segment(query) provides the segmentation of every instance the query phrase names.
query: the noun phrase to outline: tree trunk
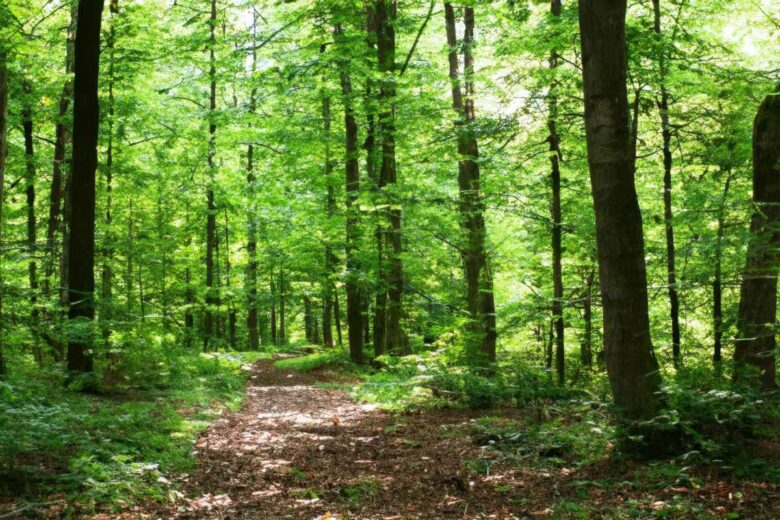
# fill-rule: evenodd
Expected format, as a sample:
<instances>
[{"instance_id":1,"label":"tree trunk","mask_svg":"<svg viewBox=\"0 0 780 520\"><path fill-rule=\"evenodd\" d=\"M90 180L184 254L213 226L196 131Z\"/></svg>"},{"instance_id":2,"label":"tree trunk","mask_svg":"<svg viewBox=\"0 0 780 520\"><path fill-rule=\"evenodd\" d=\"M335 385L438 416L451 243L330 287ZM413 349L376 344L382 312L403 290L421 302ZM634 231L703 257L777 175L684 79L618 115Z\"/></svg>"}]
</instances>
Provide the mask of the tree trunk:
<instances>
[{"instance_id":1,"label":"tree trunk","mask_svg":"<svg viewBox=\"0 0 780 520\"><path fill-rule=\"evenodd\" d=\"M472 53L474 26L474 12L472 7L463 7L464 35L462 48L464 67L462 88L460 76L455 10L450 3L445 3L445 23L449 50L448 54L451 85L452 104L456 114L456 128L458 141L459 167L458 181L460 197L460 223L464 236L461 252L467 289L466 299L470 322L467 333L467 348L472 359L493 362L496 355L496 338L492 280L492 274L489 269L485 243L486 234L484 218L484 207L480 187L479 149L473 126L475 120Z\"/></svg>"},{"instance_id":2,"label":"tree trunk","mask_svg":"<svg viewBox=\"0 0 780 520\"><path fill-rule=\"evenodd\" d=\"M229 219L227 206L224 209L224 221L225 225L224 229L225 235L225 284L227 292L229 296L228 301L228 333L229 345L231 349L236 349L237 341L237 312L233 301L231 289L231 274L230 251Z\"/></svg>"},{"instance_id":3,"label":"tree trunk","mask_svg":"<svg viewBox=\"0 0 780 520\"><path fill-rule=\"evenodd\" d=\"M657 103L662 126L664 178L664 215L667 261L667 275L668 291L670 302L670 313L672 328L672 346L674 367L679 368L681 360L680 347L679 300L677 290L675 263L675 252L672 203L672 168L673 162L671 150L671 134L668 107L668 94L666 88L667 65L663 49L659 57L660 81L660 96ZM661 21L660 0L653 0L654 22L654 31L660 43L661 37Z\"/></svg>"},{"instance_id":4,"label":"tree trunk","mask_svg":"<svg viewBox=\"0 0 780 520\"><path fill-rule=\"evenodd\" d=\"M111 0L109 7L111 18L107 46L109 54L108 87L108 141L106 153L105 172L105 181L106 203L104 220L105 228L105 233L103 251L103 261L101 279L101 310L102 332L104 344L108 346L111 330L111 321L113 313L113 272L111 264L113 260L113 249L111 228L112 224L112 193L114 146L114 126L115 104L114 90L115 74L115 46L116 32L113 18L118 12L118 0Z\"/></svg>"},{"instance_id":5,"label":"tree trunk","mask_svg":"<svg viewBox=\"0 0 780 520\"><path fill-rule=\"evenodd\" d=\"M626 77L625 0L579 0L579 18L582 52L586 134L589 166L595 213L600 282L604 316L604 342L608 375L616 404L628 418L651 418L660 405L656 393L660 386L660 376L651 341L649 327L646 272L641 215L634 183L635 166L630 137Z\"/></svg>"},{"instance_id":6,"label":"tree trunk","mask_svg":"<svg viewBox=\"0 0 780 520\"><path fill-rule=\"evenodd\" d=\"M713 362L716 370L720 373L722 368L722 345L723 323L722 296L722 244L724 235L726 203L730 186L732 175L732 169L728 168L727 175L718 212L715 252L715 260L714 273L712 285L713 297Z\"/></svg>"},{"instance_id":7,"label":"tree trunk","mask_svg":"<svg viewBox=\"0 0 780 520\"><path fill-rule=\"evenodd\" d=\"M253 143L247 146L247 190L248 206L247 227L247 252L248 258L246 283L248 346L249 350L258 350L260 345L258 326L257 287L257 271L258 267L257 254L257 209L255 197L254 149ZM257 45L257 11L253 9L253 22L252 26L253 40L252 63L251 69L253 78L257 68L257 53L254 49ZM250 95L249 112L252 117L256 111L257 88L253 88Z\"/></svg>"},{"instance_id":8,"label":"tree trunk","mask_svg":"<svg viewBox=\"0 0 780 520\"><path fill-rule=\"evenodd\" d=\"M78 2L72 2L66 47L65 71L67 78L64 83L59 102L58 113L55 126L55 140L51 187L49 197L49 212L47 230L47 257L44 265L43 298L48 299L51 294L51 281L54 276L55 266L59 268L59 284L58 298L60 311L54 316L55 328L61 327L63 315L67 306L67 287L68 277L67 272L68 228L67 230L69 208L68 199L69 185L66 166L68 162L66 158L67 146L71 139L71 133L66 122L73 90L72 74L74 69L75 36ZM54 349L53 356L61 361L65 354L60 334L50 336ZM61 247L58 252L56 235L59 230L61 239Z\"/></svg>"},{"instance_id":9,"label":"tree trunk","mask_svg":"<svg viewBox=\"0 0 780 520\"><path fill-rule=\"evenodd\" d=\"M336 206L334 180L332 175L333 169L333 163L331 159L331 101L330 97L323 93L322 100L322 112L325 149L324 174L326 178L326 213L329 223L335 213ZM325 250L325 256L324 275L322 285L323 308L322 313L322 332L324 345L328 348L333 347L332 320L333 309L332 304L333 283L332 279L335 261L331 244L327 243ZM323 45L320 52L324 52L326 47Z\"/></svg>"},{"instance_id":10,"label":"tree trunk","mask_svg":"<svg viewBox=\"0 0 780 520\"><path fill-rule=\"evenodd\" d=\"M563 314L563 303L562 242L561 186L560 164L561 156L557 129L558 105L557 93L558 81L553 78L548 96L548 140L550 153L552 198L551 207L552 232L553 288L553 300L552 309L555 333L556 371L559 385L563 385L565 381L565 324ZM561 13L561 0L551 0L551 13L557 24ZM555 79L555 71L558 66L558 55L557 50L553 48L549 60L549 67Z\"/></svg>"},{"instance_id":11,"label":"tree trunk","mask_svg":"<svg viewBox=\"0 0 780 520\"><path fill-rule=\"evenodd\" d=\"M765 389L776 387L776 370L775 357L776 335L777 280L780 245L780 85L775 92L765 98L758 111L753 125L753 201L755 209L751 224L751 237L748 247L746 264L742 279L737 327L738 331L734 354L736 380L758 385Z\"/></svg>"},{"instance_id":12,"label":"tree trunk","mask_svg":"<svg viewBox=\"0 0 780 520\"><path fill-rule=\"evenodd\" d=\"M396 21L397 5L395 0L377 0L375 6L376 20L378 69L382 79L380 87L380 104L379 131L381 136L382 158L380 172L380 184L396 184L397 178L395 143L395 57L396 47L394 26ZM387 240L389 247L387 275L386 280L387 294L385 342L388 349L401 354L410 353L401 324L402 303L404 288L403 266L401 257L402 249L402 237L401 233L402 213L400 201L390 199L388 213L389 229L387 233Z\"/></svg>"},{"instance_id":13,"label":"tree trunk","mask_svg":"<svg viewBox=\"0 0 780 520\"><path fill-rule=\"evenodd\" d=\"M343 346L340 305L339 302L338 290L334 290L333 295L334 300L333 305L335 320L335 325L337 333L337 339L339 347Z\"/></svg>"},{"instance_id":14,"label":"tree trunk","mask_svg":"<svg viewBox=\"0 0 780 520\"><path fill-rule=\"evenodd\" d=\"M29 296L31 307L31 329L33 346L32 350L37 362L41 364L43 360L43 352L39 344L38 331L38 289L36 256L37 252L37 229L35 213L35 184L36 170L34 150L33 131L32 86L26 79L23 83L24 102L22 112L22 120L25 148L25 172L27 215L27 243Z\"/></svg>"},{"instance_id":15,"label":"tree trunk","mask_svg":"<svg viewBox=\"0 0 780 520\"><path fill-rule=\"evenodd\" d=\"M70 246L68 252L68 263L69 319L82 321L76 333L69 338L67 357L68 372L92 372L93 366L91 322L94 318L95 185L99 117L98 90L101 18L104 0L79 0L75 52L73 164L70 186L70 197L72 205L70 215Z\"/></svg>"},{"instance_id":16,"label":"tree trunk","mask_svg":"<svg viewBox=\"0 0 780 520\"><path fill-rule=\"evenodd\" d=\"M8 78L7 55L0 50L0 245L2 245L3 235L3 224L4 226L3 214L5 190L4 189L7 130L8 108ZM5 337L4 331L5 323L3 315L3 295L5 291L4 285L2 260L5 255L0 255L0 378L4 376L7 372L4 355Z\"/></svg>"},{"instance_id":17,"label":"tree trunk","mask_svg":"<svg viewBox=\"0 0 780 520\"><path fill-rule=\"evenodd\" d=\"M287 285L286 283L284 269L280 267L278 284L279 290L279 318L278 339L280 345L284 345L287 343L286 328L286 301Z\"/></svg>"},{"instance_id":18,"label":"tree trunk","mask_svg":"<svg viewBox=\"0 0 780 520\"><path fill-rule=\"evenodd\" d=\"M363 337L360 289L358 283L358 267L355 255L358 233L359 208L356 203L359 193L358 134L358 127L355 119L352 96L352 88L346 63L340 63L340 79L343 97L344 109L345 136L346 210L346 261L347 273L345 282L347 301L347 318L349 349L351 360L356 363L364 363L363 348ZM334 32L337 38L340 32L338 26Z\"/></svg>"},{"instance_id":19,"label":"tree trunk","mask_svg":"<svg viewBox=\"0 0 780 520\"><path fill-rule=\"evenodd\" d=\"M271 338L272 344L276 345L280 343L279 342L277 327L277 320L276 303L277 299L276 284L274 280L274 274L272 270L270 283L271 299L270 318Z\"/></svg>"},{"instance_id":20,"label":"tree trunk","mask_svg":"<svg viewBox=\"0 0 780 520\"><path fill-rule=\"evenodd\" d=\"M587 276L586 281L585 295L583 301L584 336L581 346L580 358L583 366L592 367L592 296L595 273L595 269L590 269Z\"/></svg>"},{"instance_id":21,"label":"tree trunk","mask_svg":"<svg viewBox=\"0 0 780 520\"><path fill-rule=\"evenodd\" d=\"M216 148L216 66L215 54L216 40L215 34L217 14L216 0L211 0L211 8L209 22L209 84L210 88L209 105L209 139L207 157L208 170L207 205L206 254L206 288L204 326L204 352L213 347L215 331L214 314L218 310L219 303L218 288L215 288L214 266L215 262L214 253L216 245L216 214L217 210L214 198L214 188L216 172L215 158Z\"/></svg>"}]
</instances>

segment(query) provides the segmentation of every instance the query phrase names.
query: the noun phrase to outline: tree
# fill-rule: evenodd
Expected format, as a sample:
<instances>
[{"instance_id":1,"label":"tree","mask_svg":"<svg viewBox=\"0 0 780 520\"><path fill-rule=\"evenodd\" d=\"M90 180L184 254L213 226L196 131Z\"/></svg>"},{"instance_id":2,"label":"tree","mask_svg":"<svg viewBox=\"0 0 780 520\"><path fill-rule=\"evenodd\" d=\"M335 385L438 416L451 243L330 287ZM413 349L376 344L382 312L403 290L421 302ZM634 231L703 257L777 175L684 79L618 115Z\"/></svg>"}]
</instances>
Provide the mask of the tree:
<instances>
[{"instance_id":1,"label":"tree","mask_svg":"<svg viewBox=\"0 0 780 520\"><path fill-rule=\"evenodd\" d=\"M775 355L776 341L777 281L780 244L780 86L774 92L767 96L759 107L753 126L753 195L754 213L751 220L750 239L741 285L736 344L734 353L735 377L738 381L753 380L763 388L770 389L776 387L776 374ZM759 371L757 379L750 374L751 369Z\"/></svg>"},{"instance_id":2,"label":"tree","mask_svg":"<svg viewBox=\"0 0 780 520\"><path fill-rule=\"evenodd\" d=\"M101 17L103 8L103 0L80 0L76 33L75 53L73 161L70 189L71 210L69 227L71 236L68 252L68 263L69 319L84 321L69 338L67 356L67 367L70 372L87 373L93 370L91 322L94 318L95 307L94 300L95 204L95 176L97 165L97 145L99 120L98 89Z\"/></svg>"},{"instance_id":3,"label":"tree","mask_svg":"<svg viewBox=\"0 0 780 520\"><path fill-rule=\"evenodd\" d=\"M493 295L493 281L486 250L486 234L484 216L484 206L480 185L479 150L475 132L474 87L473 81L474 63L472 52L474 33L474 9L470 7L463 8L464 29L463 45L463 81L465 89L461 87L455 15L455 9L448 1L445 5L445 20L448 49L449 73L451 84L452 104L457 116L456 125L459 158L458 171L460 224L464 232L461 253L467 289L466 299L470 322L468 329L471 336L466 340L471 358L495 361L496 345L495 305Z\"/></svg>"},{"instance_id":4,"label":"tree","mask_svg":"<svg viewBox=\"0 0 780 520\"><path fill-rule=\"evenodd\" d=\"M0 47L0 243L2 243L3 231L3 210L5 195L5 172L7 128L8 112L8 78L7 55L6 51ZM3 304L4 282L2 274L2 269L0 269L0 378L6 373L6 368L4 351L5 343L5 323L3 319ZM2 267L2 258L0 258L0 267Z\"/></svg>"},{"instance_id":5,"label":"tree","mask_svg":"<svg viewBox=\"0 0 780 520\"><path fill-rule=\"evenodd\" d=\"M626 77L625 0L579 0L586 137L593 201L596 217L596 237L598 250L600 282L604 316L604 344L608 375L615 402L629 418L648 418L658 409L660 377L651 342L648 312L647 287L642 221L635 186L635 160L630 139Z\"/></svg>"}]
</instances>

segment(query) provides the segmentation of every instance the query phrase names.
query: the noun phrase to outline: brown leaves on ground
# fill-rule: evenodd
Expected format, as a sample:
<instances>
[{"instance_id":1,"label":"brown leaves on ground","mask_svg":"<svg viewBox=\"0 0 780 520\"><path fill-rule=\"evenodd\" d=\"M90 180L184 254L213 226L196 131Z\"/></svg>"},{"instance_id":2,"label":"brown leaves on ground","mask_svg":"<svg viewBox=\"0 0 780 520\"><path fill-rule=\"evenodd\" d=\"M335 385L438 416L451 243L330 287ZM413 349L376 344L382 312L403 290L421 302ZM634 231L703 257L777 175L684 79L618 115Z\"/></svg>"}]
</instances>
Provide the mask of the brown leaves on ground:
<instances>
[{"instance_id":1,"label":"brown leaves on ground","mask_svg":"<svg viewBox=\"0 0 780 520\"><path fill-rule=\"evenodd\" d=\"M197 471L186 480L185 497L170 509L150 511L155 518L205 519L245 519L358 520L583 518L558 506L569 499L588 506L591 518L618 518L612 514L631 500L636 501L647 519L670 510L666 518L684 518L669 508L681 497L706 503L705 514L724 519L729 512L740 511L748 518L779 518L777 487L745 484L737 495L733 484L712 479L695 489L671 487L651 493L627 485L606 490L597 485L579 486L577 482L610 479L619 482L632 468L617 468L607 461L581 469L564 468L514 467L492 458L468 435L470 420L483 414L459 410L429 411L392 416L379 411L373 406L357 404L344 392L316 387L316 383L333 380L323 371L304 374L276 369L271 362L259 362L255 367L242 411L224 414L196 441ZM488 460L488 471L476 471L465 462L472 460ZM491 413L518 417L517 409Z\"/></svg>"}]
</instances>

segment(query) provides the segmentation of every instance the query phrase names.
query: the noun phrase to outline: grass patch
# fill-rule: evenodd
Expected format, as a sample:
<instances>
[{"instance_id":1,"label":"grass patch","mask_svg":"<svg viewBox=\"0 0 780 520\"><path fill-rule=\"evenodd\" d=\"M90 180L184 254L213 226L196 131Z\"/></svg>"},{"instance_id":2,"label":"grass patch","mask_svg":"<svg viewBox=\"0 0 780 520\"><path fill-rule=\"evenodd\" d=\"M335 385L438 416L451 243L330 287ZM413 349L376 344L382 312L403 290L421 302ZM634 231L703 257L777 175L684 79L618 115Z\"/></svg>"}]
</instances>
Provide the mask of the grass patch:
<instances>
[{"instance_id":1,"label":"grass patch","mask_svg":"<svg viewBox=\"0 0 780 520\"><path fill-rule=\"evenodd\" d=\"M347 352L340 349L331 349L298 357L282 359L275 362L275 367L284 370L292 370L300 372L307 372L325 367L334 367L344 369L352 366Z\"/></svg>"},{"instance_id":2,"label":"grass patch","mask_svg":"<svg viewBox=\"0 0 780 520\"><path fill-rule=\"evenodd\" d=\"M80 510L111 509L139 499L170 500L177 494L174 476L193 467L192 445L199 432L225 408L236 410L240 405L251 362L266 356L259 353L229 353L195 354L179 352L162 363L146 369L167 373L155 386L133 384L133 378L102 389L102 393L89 395L64 388L59 366L43 372L31 366L15 366L10 379L0 384L0 494L36 500L54 493L64 494L69 503L78 503Z\"/></svg>"}]
</instances>

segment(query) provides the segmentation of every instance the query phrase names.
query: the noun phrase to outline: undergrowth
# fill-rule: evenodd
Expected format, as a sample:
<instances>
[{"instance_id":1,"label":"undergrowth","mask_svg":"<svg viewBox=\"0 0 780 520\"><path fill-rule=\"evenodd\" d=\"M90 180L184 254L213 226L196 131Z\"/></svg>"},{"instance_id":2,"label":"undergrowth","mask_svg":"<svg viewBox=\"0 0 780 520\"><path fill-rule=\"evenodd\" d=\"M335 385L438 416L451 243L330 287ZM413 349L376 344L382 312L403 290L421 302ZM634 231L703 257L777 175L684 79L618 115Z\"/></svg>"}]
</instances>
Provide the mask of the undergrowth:
<instances>
[{"instance_id":1,"label":"undergrowth","mask_svg":"<svg viewBox=\"0 0 780 520\"><path fill-rule=\"evenodd\" d=\"M103 374L103 382L97 393L87 394L66 387L59 366L42 372L26 360L19 360L10 379L0 383L0 494L36 499L55 494L80 511L119 506L137 499L169 500L176 495L175 476L193 467L192 445L198 433L225 408L235 410L240 405L250 362L268 355L257 353L228 353L197 354L170 351L152 363L135 360L121 362L138 364L138 368L119 380L112 380L109 374Z\"/></svg>"}]
</instances>

